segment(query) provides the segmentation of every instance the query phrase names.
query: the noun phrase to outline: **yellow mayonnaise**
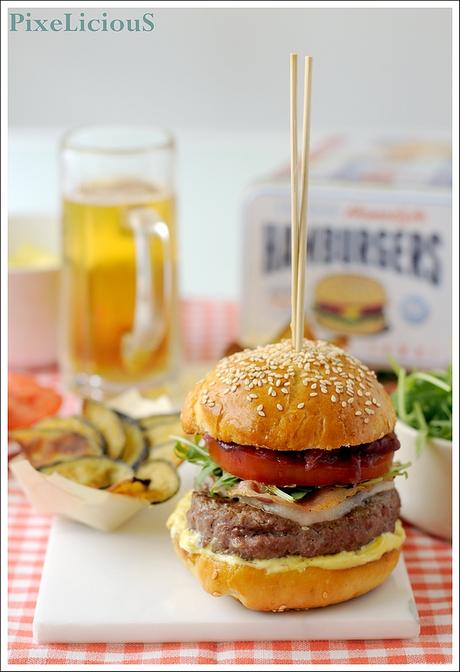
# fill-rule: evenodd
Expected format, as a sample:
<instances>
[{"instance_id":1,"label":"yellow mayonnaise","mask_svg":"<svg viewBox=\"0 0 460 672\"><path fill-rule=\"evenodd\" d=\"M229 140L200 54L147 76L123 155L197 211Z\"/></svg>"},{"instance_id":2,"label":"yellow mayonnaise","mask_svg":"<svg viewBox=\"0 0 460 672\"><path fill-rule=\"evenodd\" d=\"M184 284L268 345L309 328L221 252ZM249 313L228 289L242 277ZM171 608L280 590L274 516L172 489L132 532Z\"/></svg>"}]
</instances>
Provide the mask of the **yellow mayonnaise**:
<instances>
[{"instance_id":1,"label":"yellow mayonnaise","mask_svg":"<svg viewBox=\"0 0 460 672\"><path fill-rule=\"evenodd\" d=\"M236 555L216 553L206 547L200 546L200 535L187 527L186 515L191 503L191 490L180 501L175 510L168 519L167 524L172 536L176 538L181 548L191 554L198 553L214 557L220 561L233 565L245 565L262 569L269 573L281 572L294 570L299 571L311 567L333 570L346 569L362 565L380 559L385 553L400 548L405 539L405 533L400 520L396 522L394 532L385 532L366 545L354 551L345 551L332 555L317 556L310 558L299 556L287 556L280 558L257 560L244 560Z\"/></svg>"}]
</instances>

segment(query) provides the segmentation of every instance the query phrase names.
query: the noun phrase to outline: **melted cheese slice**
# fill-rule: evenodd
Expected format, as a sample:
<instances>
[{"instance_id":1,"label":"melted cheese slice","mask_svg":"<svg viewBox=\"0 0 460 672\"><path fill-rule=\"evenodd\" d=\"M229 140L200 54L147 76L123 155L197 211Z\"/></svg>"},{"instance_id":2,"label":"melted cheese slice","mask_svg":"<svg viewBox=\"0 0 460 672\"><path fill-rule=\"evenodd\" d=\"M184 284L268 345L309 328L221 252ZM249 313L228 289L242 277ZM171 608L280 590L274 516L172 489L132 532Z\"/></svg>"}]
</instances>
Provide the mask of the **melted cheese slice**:
<instances>
[{"instance_id":1,"label":"melted cheese slice","mask_svg":"<svg viewBox=\"0 0 460 672\"><path fill-rule=\"evenodd\" d=\"M380 482L372 484L365 483L349 488L330 486L320 488L300 501L287 502L278 496L265 492L260 492L260 484L254 481L241 481L223 495L229 497L236 497L242 502L265 511L293 521L304 527L341 518L370 497L380 492L387 491L394 488L393 480L383 480Z\"/></svg>"},{"instance_id":2,"label":"melted cheese slice","mask_svg":"<svg viewBox=\"0 0 460 672\"><path fill-rule=\"evenodd\" d=\"M317 556L309 558L301 556L287 556L280 558L257 560L245 560L236 555L215 553L208 547L200 546L200 535L187 527L186 515L191 503L191 490L180 501L168 520L167 525L171 532L171 536L176 538L181 548L190 554L198 553L208 555L232 565L246 565L262 569L269 573L274 573L294 570L300 571L309 567L314 567L332 570L346 569L366 564L379 559L386 553L401 547L405 539L405 533L400 520L396 522L394 532L386 532L355 551L345 551L332 555Z\"/></svg>"}]
</instances>

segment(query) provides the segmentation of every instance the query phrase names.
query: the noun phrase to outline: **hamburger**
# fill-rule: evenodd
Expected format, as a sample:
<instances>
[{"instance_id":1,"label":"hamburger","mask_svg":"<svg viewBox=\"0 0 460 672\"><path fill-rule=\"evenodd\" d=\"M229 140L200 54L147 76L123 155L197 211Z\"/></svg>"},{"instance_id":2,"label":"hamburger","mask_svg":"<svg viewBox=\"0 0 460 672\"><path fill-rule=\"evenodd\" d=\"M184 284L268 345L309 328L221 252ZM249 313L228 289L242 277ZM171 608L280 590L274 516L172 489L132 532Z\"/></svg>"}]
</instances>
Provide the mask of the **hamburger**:
<instances>
[{"instance_id":1,"label":"hamburger","mask_svg":"<svg viewBox=\"0 0 460 672\"><path fill-rule=\"evenodd\" d=\"M183 429L195 439L178 442L176 449L181 457L200 466L194 490L184 496L167 522L176 551L208 592L215 596L231 595L250 609L275 612L324 606L344 601L367 592L382 583L396 566L405 534L399 520L400 499L394 486L394 477L406 467L393 464L393 455L400 445L394 433L395 415L391 401L371 370L339 348L323 341L304 341L302 351L294 351L288 340L225 357L187 396L182 413Z\"/></svg>"},{"instance_id":2,"label":"hamburger","mask_svg":"<svg viewBox=\"0 0 460 672\"><path fill-rule=\"evenodd\" d=\"M379 282L367 276L348 274L325 275L316 285L314 309L317 321L321 325L333 331L344 334L357 335L378 333L385 329L385 320L384 309L386 302L385 290Z\"/></svg>"}]
</instances>

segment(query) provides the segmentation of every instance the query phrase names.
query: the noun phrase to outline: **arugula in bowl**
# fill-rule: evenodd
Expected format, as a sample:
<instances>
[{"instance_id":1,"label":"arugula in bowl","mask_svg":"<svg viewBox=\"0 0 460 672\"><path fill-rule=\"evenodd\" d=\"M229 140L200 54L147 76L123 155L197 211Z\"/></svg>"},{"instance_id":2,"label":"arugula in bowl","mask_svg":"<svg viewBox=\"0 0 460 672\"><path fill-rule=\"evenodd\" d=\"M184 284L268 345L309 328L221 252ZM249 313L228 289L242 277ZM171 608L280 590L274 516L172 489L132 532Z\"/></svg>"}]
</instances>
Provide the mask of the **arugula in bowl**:
<instances>
[{"instance_id":1,"label":"arugula in bowl","mask_svg":"<svg viewBox=\"0 0 460 672\"><path fill-rule=\"evenodd\" d=\"M418 430L417 443L417 453L421 451L426 444L428 438L436 438L448 440L452 440L452 370L450 366L446 371L414 371L409 374L393 360L391 364L397 375L398 379L397 389L392 396L393 402L399 419L408 425Z\"/></svg>"}]
</instances>

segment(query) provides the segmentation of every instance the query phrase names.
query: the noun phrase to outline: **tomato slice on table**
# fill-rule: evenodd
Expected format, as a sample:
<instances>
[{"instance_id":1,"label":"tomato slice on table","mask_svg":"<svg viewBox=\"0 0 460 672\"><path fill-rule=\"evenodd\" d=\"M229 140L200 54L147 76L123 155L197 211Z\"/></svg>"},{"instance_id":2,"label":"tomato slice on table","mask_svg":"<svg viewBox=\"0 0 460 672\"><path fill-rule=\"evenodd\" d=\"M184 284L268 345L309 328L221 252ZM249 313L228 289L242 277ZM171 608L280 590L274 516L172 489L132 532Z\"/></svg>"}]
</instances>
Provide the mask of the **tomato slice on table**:
<instances>
[{"instance_id":1,"label":"tomato slice on table","mask_svg":"<svg viewBox=\"0 0 460 672\"><path fill-rule=\"evenodd\" d=\"M9 430L21 428L30 427L41 419L48 416L54 415L60 408L62 401L61 396L54 390L40 385L33 376L16 373L9 373L8 380L8 426Z\"/></svg>"}]
</instances>

